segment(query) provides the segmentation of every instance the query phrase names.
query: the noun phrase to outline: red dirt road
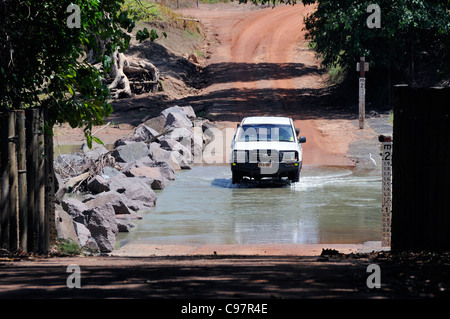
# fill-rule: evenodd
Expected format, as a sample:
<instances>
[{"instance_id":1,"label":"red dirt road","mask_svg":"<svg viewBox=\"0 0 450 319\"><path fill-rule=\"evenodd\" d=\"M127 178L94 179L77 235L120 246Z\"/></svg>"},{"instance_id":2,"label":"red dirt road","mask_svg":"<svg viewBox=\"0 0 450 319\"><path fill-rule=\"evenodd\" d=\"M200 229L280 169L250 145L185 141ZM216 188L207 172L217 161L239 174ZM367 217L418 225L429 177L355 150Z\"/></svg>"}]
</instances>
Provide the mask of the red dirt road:
<instances>
[{"instance_id":1,"label":"red dirt road","mask_svg":"<svg viewBox=\"0 0 450 319\"><path fill-rule=\"evenodd\" d=\"M215 92L233 92L234 103L221 104L220 101L214 102L209 111L219 119L230 121L233 128L244 116L259 115L291 116L303 135L307 137L307 142L304 146L304 163L308 165L352 165L347 157L348 145L351 139L351 133L343 138L341 134L342 129L353 129L348 122L333 123L331 127L340 126L337 130L324 133L330 123L318 122L306 113L305 106L309 101L308 97L326 86L326 75L320 68L320 62L315 57L314 52L308 49L308 42L304 39L303 18L312 10L312 6L294 5L263 8L246 5L201 6L197 8L181 10L183 14L199 19L203 25L214 33L219 43L208 65L212 67L221 66L221 80L216 80L205 90L204 94Z\"/></svg>"}]
</instances>

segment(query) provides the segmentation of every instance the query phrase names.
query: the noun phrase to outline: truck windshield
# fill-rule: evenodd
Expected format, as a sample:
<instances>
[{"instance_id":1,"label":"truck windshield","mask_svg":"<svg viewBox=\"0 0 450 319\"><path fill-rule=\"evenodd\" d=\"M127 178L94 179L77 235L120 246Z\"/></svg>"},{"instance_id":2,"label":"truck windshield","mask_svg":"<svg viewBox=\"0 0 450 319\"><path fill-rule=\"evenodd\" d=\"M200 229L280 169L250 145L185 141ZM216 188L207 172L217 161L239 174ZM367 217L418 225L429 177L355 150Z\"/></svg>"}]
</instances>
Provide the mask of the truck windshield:
<instances>
[{"instance_id":1,"label":"truck windshield","mask_svg":"<svg viewBox=\"0 0 450 319\"><path fill-rule=\"evenodd\" d=\"M241 131L239 135L238 141L241 142L269 141L280 142L293 142L295 141L293 129L292 129L291 125L273 124L246 124L241 127Z\"/></svg>"}]
</instances>

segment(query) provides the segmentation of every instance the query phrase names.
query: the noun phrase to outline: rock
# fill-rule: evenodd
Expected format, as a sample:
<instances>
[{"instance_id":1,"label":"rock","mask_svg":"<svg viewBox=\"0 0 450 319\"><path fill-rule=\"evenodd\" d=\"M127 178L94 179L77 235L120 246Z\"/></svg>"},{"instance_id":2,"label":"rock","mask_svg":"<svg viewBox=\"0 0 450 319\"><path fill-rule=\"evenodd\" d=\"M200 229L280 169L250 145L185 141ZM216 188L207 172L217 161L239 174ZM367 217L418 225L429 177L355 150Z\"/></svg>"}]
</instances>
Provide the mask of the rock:
<instances>
[{"instance_id":1,"label":"rock","mask_svg":"<svg viewBox=\"0 0 450 319\"><path fill-rule=\"evenodd\" d=\"M192 155L189 149L183 145L181 143L171 139L164 139L160 144L150 145L150 156L156 161L165 161L169 163L175 171L182 169L190 169L189 162L192 161Z\"/></svg>"},{"instance_id":2,"label":"rock","mask_svg":"<svg viewBox=\"0 0 450 319\"><path fill-rule=\"evenodd\" d=\"M161 112L161 116L162 114L166 119L169 113L180 113L184 115L188 118L192 119L196 117L196 115L194 109L190 106L184 106L182 107L178 106L175 106L167 108Z\"/></svg>"},{"instance_id":3,"label":"rock","mask_svg":"<svg viewBox=\"0 0 450 319\"><path fill-rule=\"evenodd\" d=\"M167 138L169 139L163 139L160 143L160 147L163 149L170 151L175 151L179 152L188 162L190 160L192 156L190 148L188 148L179 142L175 140L171 139Z\"/></svg>"},{"instance_id":4,"label":"rock","mask_svg":"<svg viewBox=\"0 0 450 319\"><path fill-rule=\"evenodd\" d=\"M95 240L101 252L110 252L114 249L116 242L116 235L118 232L118 228L114 209L111 204L104 204L106 205L98 206L94 207L85 212L87 219L87 227L91 234L91 235Z\"/></svg>"},{"instance_id":5,"label":"rock","mask_svg":"<svg viewBox=\"0 0 450 319\"><path fill-rule=\"evenodd\" d=\"M123 194L122 198L126 198L129 204L127 205L130 209L135 210L146 209L144 208L153 207L156 203L157 197L151 187L153 180L145 178L135 177L115 177L110 179L110 186L111 190L121 194Z\"/></svg>"},{"instance_id":6,"label":"rock","mask_svg":"<svg viewBox=\"0 0 450 319\"><path fill-rule=\"evenodd\" d=\"M198 55L194 52L195 53L191 53L188 57L188 60L196 64L199 64Z\"/></svg>"},{"instance_id":7,"label":"rock","mask_svg":"<svg viewBox=\"0 0 450 319\"><path fill-rule=\"evenodd\" d=\"M148 148L146 144L142 142L130 142L126 144L119 146L112 151L112 156L119 162L131 162L138 159L148 156L149 152Z\"/></svg>"},{"instance_id":8,"label":"rock","mask_svg":"<svg viewBox=\"0 0 450 319\"><path fill-rule=\"evenodd\" d=\"M122 173L116 169L110 166L105 166L102 170L101 172L101 176L106 180L110 179L110 178L118 175Z\"/></svg>"},{"instance_id":9,"label":"rock","mask_svg":"<svg viewBox=\"0 0 450 319\"><path fill-rule=\"evenodd\" d=\"M137 213L133 213L131 214L120 214L116 215L116 219L119 220L138 220L142 219L142 216Z\"/></svg>"},{"instance_id":10,"label":"rock","mask_svg":"<svg viewBox=\"0 0 450 319\"><path fill-rule=\"evenodd\" d=\"M142 205L146 207L153 207L156 205L157 197L155 193L151 188L151 186L147 185L142 179L138 178L127 178L127 180L132 179L134 180L132 186L125 189L124 195L131 200L139 202Z\"/></svg>"},{"instance_id":11,"label":"rock","mask_svg":"<svg viewBox=\"0 0 450 319\"><path fill-rule=\"evenodd\" d=\"M72 220L82 223L84 223L84 217L83 212L87 210L88 210L88 206L84 203L77 199L75 198L68 197L62 199L61 206L70 216Z\"/></svg>"},{"instance_id":12,"label":"rock","mask_svg":"<svg viewBox=\"0 0 450 319\"><path fill-rule=\"evenodd\" d=\"M171 163L176 163L171 166L175 167L175 166L180 168L181 169L191 169L187 159L177 151L171 151Z\"/></svg>"},{"instance_id":13,"label":"rock","mask_svg":"<svg viewBox=\"0 0 450 319\"><path fill-rule=\"evenodd\" d=\"M88 190L95 194L100 194L98 193L106 192L110 190L108 183L109 182L102 177L103 176L95 175L93 178L88 181L87 186Z\"/></svg>"},{"instance_id":14,"label":"rock","mask_svg":"<svg viewBox=\"0 0 450 319\"><path fill-rule=\"evenodd\" d=\"M161 116L155 117L145 121L143 124L144 125L151 128L156 131L161 133L164 131L164 127L166 122L166 117L163 115L159 115Z\"/></svg>"},{"instance_id":15,"label":"rock","mask_svg":"<svg viewBox=\"0 0 450 319\"><path fill-rule=\"evenodd\" d=\"M161 180L156 180L156 179L152 181L151 188L154 190L163 190L166 186L166 180L164 178Z\"/></svg>"},{"instance_id":16,"label":"rock","mask_svg":"<svg viewBox=\"0 0 450 319\"><path fill-rule=\"evenodd\" d=\"M55 196L55 201L57 204L61 204L62 199L67 192L67 188L62 178L59 174L55 172L55 191L56 189Z\"/></svg>"},{"instance_id":17,"label":"rock","mask_svg":"<svg viewBox=\"0 0 450 319\"><path fill-rule=\"evenodd\" d=\"M136 160L126 164L127 165L123 166L121 171L124 175L133 177L134 176L128 172L133 168L140 167L151 167L155 166L155 165L154 161L149 157L151 156L147 156L138 160Z\"/></svg>"},{"instance_id":18,"label":"rock","mask_svg":"<svg viewBox=\"0 0 450 319\"><path fill-rule=\"evenodd\" d=\"M203 134L204 145L206 145L213 141L215 137L216 132L220 132L219 128L216 127L213 123L208 120L203 120L201 125Z\"/></svg>"},{"instance_id":19,"label":"rock","mask_svg":"<svg viewBox=\"0 0 450 319\"><path fill-rule=\"evenodd\" d=\"M125 220L119 220L121 219L117 220L118 230L120 232L128 232L136 227L136 224L130 222Z\"/></svg>"},{"instance_id":20,"label":"rock","mask_svg":"<svg viewBox=\"0 0 450 319\"><path fill-rule=\"evenodd\" d=\"M157 131L150 127L143 124L138 127L134 130L134 134L130 137L126 137L119 139L115 141L114 146L116 148L120 146L130 144L130 142L147 142L148 140L156 138L159 134Z\"/></svg>"},{"instance_id":21,"label":"rock","mask_svg":"<svg viewBox=\"0 0 450 319\"><path fill-rule=\"evenodd\" d=\"M93 254L95 255L100 253L100 249L97 243L94 238L91 237L90 236L84 246L82 246L82 250L86 253L86 249L88 253Z\"/></svg>"},{"instance_id":22,"label":"rock","mask_svg":"<svg viewBox=\"0 0 450 319\"><path fill-rule=\"evenodd\" d=\"M179 107L184 114L189 118L192 119L196 118L196 115L194 109L193 110L192 106L181 106L183 107Z\"/></svg>"},{"instance_id":23,"label":"rock","mask_svg":"<svg viewBox=\"0 0 450 319\"><path fill-rule=\"evenodd\" d=\"M141 125L136 129L132 140L135 141L140 141L145 142L159 135L159 132L154 129L150 127L145 125Z\"/></svg>"},{"instance_id":24,"label":"rock","mask_svg":"<svg viewBox=\"0 0 450 319\"><path fill-rule=\"evenodd\" d=\"M172 139L176 141L181 143L181 144L189 149L191 149L192 140L194 139L194 133L192 129L193 128L189 128L183 127L185 128L175 128L165 136L165 139Z\"/></svg>"},{"instance_id":25,"label":"rock","mask_svg":"<svg viewBox=\"0 0 450 319\"><path fill-rule=\"evenodd\" d=\"M129 172L130 176L137 177L144 177L150 179L151 179L150 185L153 190L163 190L166 185L166 180L162 175L159 167L155 167L139 166L141 167L136 167L132 168Z\"/></svg>"},{"instance_id":26,"label":"rock","mask_svg":"<svg viewBox=\"0 0 450 319\"><path fill-rule=\"evenodd\" d=\"M73 241L75 243L79 244L78 238L77 234L75 230L74 223L70 215L59 205L55 205L55 224L56 228L57 238Z\"/></svg>"},{"instance_id":27,"label":"rock","mask_svg":"<svg viewBox=\"0 0 450 319\"><path fill-rule=\"evenodd\" d=\"M90 160L95 161L99 160L101 156L102 156L108 153L109 152L104 146L100 146L92 150L85 152L85 157Z\"/></svg>"},{"instance_id":28,"label":"rock","mask_svg":"<svg viewBox=\"0 0 450 319\"><path fill-rule=\"evenodd\" d=\"M88 208L92 208L104 206L108 204L112 206L114 210L115 214L131 214L131 209L127 206L129 200L121 194L114 191L109 191L100 194L94 199L86 203Z\"/></svg>"},{"instance_id":29,"label":"rock","mask_svg":"<svg viewBox=\"0 0 450 319\"><path fill-rule=\"evenodd\" d=\"M72 223L74 224L75 231L77 235L80 246L81 247L85 246L88 242L88 241L91 237L91 234L87 227L83 224L81 223L76 222Z\"/></svg>"},{"instance_id":30,"label":"rock","mask_svg":"<svg viewBox=\"0 0 450 319\"><path fill-rule=\"evenodd\" d=\"M158 143L151 143L149 146L149 152L150 156L155 163L156 166L161 166L157 163L161 163L164 162L171 167L172 170L181 170L181 167L176 157L172 156L172 152L167 150L162 149Z\"/></svg>"},{"instance_id":31,"label":"rock","mask_svg":"<svg viewBox=\"0 0 450 319\"><path fill-rule=\"evenodd\" d=\"M176 176L173 168L168 162L163 161L161 162L156 162L156 164L159 168L162 176L168 180L175 180Z\"/></svg>"},{"instance_id":32,"label":"rock","mask_svg":"<svg viewBox=\"0 0 450 319\"><path fill-rule=\"evenodd\" d=\"M165 128L190 128L194 125L192 123L184 113L178 112L172 112L168 114L166 119Z\"/></svg>"}]
</instances>

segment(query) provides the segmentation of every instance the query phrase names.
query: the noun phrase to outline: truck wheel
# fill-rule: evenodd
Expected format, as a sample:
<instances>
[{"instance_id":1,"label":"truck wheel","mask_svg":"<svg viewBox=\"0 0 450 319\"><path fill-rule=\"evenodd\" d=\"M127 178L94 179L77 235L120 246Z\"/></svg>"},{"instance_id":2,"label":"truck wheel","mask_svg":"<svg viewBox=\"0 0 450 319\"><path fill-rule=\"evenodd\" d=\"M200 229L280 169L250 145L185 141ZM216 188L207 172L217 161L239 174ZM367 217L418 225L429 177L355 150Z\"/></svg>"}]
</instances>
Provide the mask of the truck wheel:
<instances>
[{"instance_id":1,"label":"truck wheel","mask_svg":"<svg viewBox=\"0 0 450 319\"><path fill-rule=\"evenodd\" d=\"M299 168L296 172L291 175L289 179L290 179L292 183L296 183L299 182L300 178L300 170Z\"/></svg>"},{"instance_id":2,"label":"truck wheel","mask_svg":"<svg viewBox=\"0 0 450 319\"><path fill-rule=\"evenodd\" d=\"M241 174L240 174L236 172L232 172L232 184L236 184L241 182L242 177Z\"/></svg>"}]
</instances>

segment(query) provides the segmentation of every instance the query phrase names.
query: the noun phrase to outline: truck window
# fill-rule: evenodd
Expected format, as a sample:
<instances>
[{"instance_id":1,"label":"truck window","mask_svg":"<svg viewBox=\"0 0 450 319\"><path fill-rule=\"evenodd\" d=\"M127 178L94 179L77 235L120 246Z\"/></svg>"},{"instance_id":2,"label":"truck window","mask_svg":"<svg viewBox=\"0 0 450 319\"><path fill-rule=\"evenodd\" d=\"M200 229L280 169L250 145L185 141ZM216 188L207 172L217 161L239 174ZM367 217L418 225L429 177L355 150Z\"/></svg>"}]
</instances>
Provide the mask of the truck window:
<instances>
[{"instance_id":1,"label":"truck window","mask_svg":"<svg viewBox=\"0 0 450 319\"><path fill-rule=\"evenodd\" d=\"M293 129L292 129L291 125L271 124L248 124L242 126L238 141L241 142L271 141L278 142L293 142L295 141Z\"/></svg>"}]
</instances>

